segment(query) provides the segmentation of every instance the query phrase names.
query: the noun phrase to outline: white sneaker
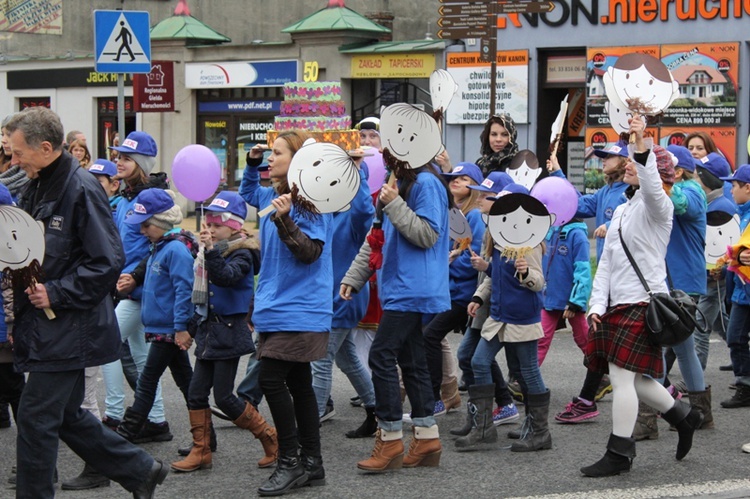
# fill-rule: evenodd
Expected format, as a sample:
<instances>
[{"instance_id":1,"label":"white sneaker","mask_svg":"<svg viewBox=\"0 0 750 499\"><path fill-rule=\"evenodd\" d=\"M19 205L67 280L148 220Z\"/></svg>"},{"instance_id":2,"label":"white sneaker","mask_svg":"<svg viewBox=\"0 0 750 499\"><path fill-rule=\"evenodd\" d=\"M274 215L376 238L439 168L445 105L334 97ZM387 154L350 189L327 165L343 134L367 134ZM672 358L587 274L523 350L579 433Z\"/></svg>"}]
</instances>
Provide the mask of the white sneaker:
<instances>
[{"instance_id":1,"label":"white sneaker","mask_svg":"<svg viewBox=\"0 0 750 499\"><path fill-rule=\"evenodd\" d=\"M750 443L746 443L741 447L742 451L746 453L750 453Z\"/></svg>"}]
</instances>

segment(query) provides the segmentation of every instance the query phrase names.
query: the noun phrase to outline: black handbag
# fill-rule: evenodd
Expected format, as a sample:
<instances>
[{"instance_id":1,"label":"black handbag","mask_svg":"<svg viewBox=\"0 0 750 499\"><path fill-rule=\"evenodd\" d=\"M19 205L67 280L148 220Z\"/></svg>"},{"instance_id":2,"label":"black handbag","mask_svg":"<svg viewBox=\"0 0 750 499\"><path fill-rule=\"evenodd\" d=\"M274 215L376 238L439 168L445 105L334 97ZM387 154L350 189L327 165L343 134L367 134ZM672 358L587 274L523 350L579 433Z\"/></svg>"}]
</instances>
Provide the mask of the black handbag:
<instances>
[{"instance_id":1,"label":"black handbag","mask_svg":"<svg viewBox=\"0 0 750 499\"><path fill-rule=\"evenodd\" d=\"M646 311L646 327L651 343L656 346L665 347L676 345L684 341L696 330L706 333L696 319L696 313L701 313L692 298L685 292L674 288L671 278L667 268L667 274L669 289L669 293L656 293L652 292L626 245L622 236L621 228L618 228L619 237L624 251L643 286L650 297L650 301Z\"/></svg>"}]
</instances>

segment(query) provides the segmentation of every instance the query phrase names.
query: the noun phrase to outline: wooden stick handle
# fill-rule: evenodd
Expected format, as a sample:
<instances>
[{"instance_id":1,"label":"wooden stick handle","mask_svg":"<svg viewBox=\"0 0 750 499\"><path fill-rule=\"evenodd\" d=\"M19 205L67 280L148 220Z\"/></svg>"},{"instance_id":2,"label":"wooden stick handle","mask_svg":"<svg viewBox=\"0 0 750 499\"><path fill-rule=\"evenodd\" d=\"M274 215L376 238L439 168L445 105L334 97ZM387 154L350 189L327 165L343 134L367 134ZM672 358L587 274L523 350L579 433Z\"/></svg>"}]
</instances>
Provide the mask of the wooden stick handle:
<instances>
[{"instance_id":1,"label":"wooden stick handle","mask_svg":"<svg viewBox=\"0 0 750 499\"><path fill-rule=\"evenodd\" d=\"M51 308L43 308L44 312L48 320L53 320L56 318L56 314L54 312Z\"/></svg>"},{"instance_id":2,"label":"wooden stick handle","mask_svg":"<svg viewBox=\"0 0 750 499\"><path fill-rule=\"evenodd\" d=\"M387 184L389 187L393 188L396 184L396 178L394 172L391 172L388 179Z\"/></svg>"},{"instance_id":3,"label":"wooden stick handle","mask_svg":"<svg viewBox=\"0 0 750 499\"><path fill-rule=\"evenodd\" d=\"M259 211L257 216L261 218L268 215L275 211L275 208L272 206L274 205L270 205L265 208Z\"/></svg>"}]
</instances>

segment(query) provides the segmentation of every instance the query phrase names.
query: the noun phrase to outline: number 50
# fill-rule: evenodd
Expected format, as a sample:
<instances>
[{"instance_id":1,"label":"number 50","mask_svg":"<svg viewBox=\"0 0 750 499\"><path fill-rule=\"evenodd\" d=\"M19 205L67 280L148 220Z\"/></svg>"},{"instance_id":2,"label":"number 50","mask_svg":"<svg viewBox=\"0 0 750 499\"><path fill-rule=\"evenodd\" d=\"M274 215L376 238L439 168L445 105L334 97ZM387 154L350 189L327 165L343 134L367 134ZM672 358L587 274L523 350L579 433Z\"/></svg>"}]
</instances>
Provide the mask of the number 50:
<instances>
[{"instance_id":1,"label":"number 50","mask_svg":"<svg viewBox=\"0 0 750 499\"><path fill-rule=\"evenodd\" d=\"M318 80L319 70L319 66L317 61L313 61L311 62L305 62L303 80L306 82L314 82Z\"/></svg>"}]
</instances>

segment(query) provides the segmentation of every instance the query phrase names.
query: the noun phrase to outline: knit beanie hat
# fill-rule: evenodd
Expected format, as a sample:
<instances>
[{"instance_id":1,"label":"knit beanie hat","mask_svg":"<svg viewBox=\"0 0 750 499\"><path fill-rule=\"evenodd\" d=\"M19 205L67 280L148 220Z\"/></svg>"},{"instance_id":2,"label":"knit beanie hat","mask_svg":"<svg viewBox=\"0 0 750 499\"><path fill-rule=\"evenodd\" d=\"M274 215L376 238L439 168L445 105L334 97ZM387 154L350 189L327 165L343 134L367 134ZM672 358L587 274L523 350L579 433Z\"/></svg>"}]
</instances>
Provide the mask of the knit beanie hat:
<instances>
[{"instance_id":1,"label":"knit beanie hat","mask_svg":"<svg viewBox=\"0 0 750 499\"><path fill-rule=\"evenodd\" d=\"M154 168L156 162L156 158L151 156L133 153L123 153L128 155L148 176Z\"/></svg>"},{"instance_id":2,"label":"knit beanie hat","mask_svg":"<svg viewBox=\"0 0 750 499\"><path fill-rule=\"evenodd\" d=\"M179 206L175 204L166 210L151 216L147 221L150 224L165 230L171 230L177 225L181 223L183 219L181 210ZM174 201L175 195L173 191L169 190L165 190Z\"/></svg>"},{"instance_id":3,"label":"knit beanie hat","mask_svg":"<svg viewBox=\"0 0 750 499\"><path fill-rule=\"evenodd\" d=\"M657 169L660 175L662 182L671 186L675 184L675 166L678 159L663 147L655 145L653 151L656 157L656 161Z\"/></svg>"},{"instance_id":4,"label":"knit beanie hat","mask_svg":"<svg viewBox=\"0 0 750 499\"><path fill-rule=\"evenodd\" d=\"M226 226L237 231L241 230L244 224L244 220L239 217L228 212L215 212L213 213L206 213L205 217L206 223Z\"/></svg>"}]
</instances>

